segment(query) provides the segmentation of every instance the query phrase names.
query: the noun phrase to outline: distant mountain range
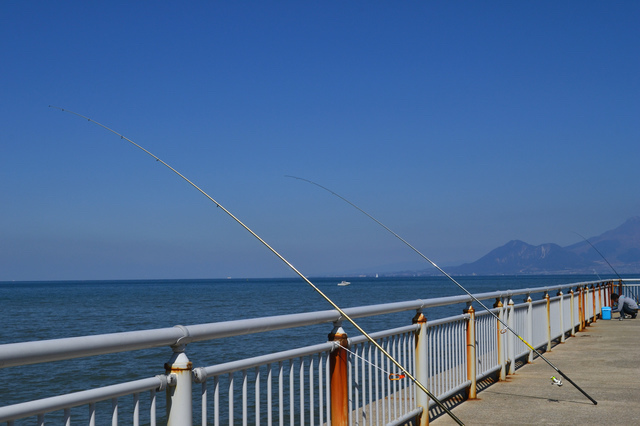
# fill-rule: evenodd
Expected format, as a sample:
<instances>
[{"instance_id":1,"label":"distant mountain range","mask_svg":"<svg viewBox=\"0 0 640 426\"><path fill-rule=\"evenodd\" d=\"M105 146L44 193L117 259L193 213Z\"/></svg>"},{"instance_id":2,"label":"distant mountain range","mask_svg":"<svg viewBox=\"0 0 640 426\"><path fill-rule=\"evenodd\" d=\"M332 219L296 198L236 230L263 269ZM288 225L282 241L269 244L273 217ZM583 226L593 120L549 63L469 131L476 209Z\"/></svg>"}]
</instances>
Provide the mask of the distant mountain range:
<instances>
[{"instance_id":1,"label":"distant mountain range","mask_svg":"<svg viewBox=\"0 0 640 426\"><path fill-rule=\"evenodd\" d=\"M511 275L534 274L610 274L614 272L607 262L620 274L640 272L640 216L631 218L620 226L597 236L588 238L589 242L584 241L565 247L550 243L534 246L519 240L513 240L500 247L493 250L478 260L455 267L449 267L445 270L452 275ZM414 271L412 275L433 275L437 272L434 267L419 271ZM409 275L406 271L397 275Z\"/></svg>"}]
</instances>

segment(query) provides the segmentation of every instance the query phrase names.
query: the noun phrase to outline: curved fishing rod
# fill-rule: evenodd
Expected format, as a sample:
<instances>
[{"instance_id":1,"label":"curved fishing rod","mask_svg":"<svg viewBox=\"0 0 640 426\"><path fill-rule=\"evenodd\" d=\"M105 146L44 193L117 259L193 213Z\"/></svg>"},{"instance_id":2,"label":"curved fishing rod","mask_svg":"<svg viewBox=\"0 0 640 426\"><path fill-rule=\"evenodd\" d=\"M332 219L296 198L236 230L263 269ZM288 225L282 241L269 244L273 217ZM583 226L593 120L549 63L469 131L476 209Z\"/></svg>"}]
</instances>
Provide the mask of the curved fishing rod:
<instances>
[{"instance_id":1,"label":"curved fishing rod","mask_svg":"<svg viewBox=\"0 0 640 426\"><path fill-rule=\"evenodd\" d=\"M454 414L404 367L367 333L348 315L336 304L278 252L233 214L194 183L160 158L130 139L108 127L90 118L75 112L59 107L50 105L49 107L73 114L100 126L130 143L144 152L169 169L196 189L239 224L282 261L321 296L346 320L352 325L373 345L398 368L430 398L454 420L458 425L464 425Z\"/></svg>"},{"instance_id":2,"label":"curved fishing rod","mask_svg":"<svg viewBox=\"0 0 640 426\"><path fill-rule=\"evenodd\" d=\"M595 406L598 403L566 375L553 364L514 330L508 325L457 281L425 255L392 230L356 205L333 191L315 182L302 178L294 176L286 175L286 177L304 181L319 187L331 193L349 204L377 223L409 247L439 271L462 290L504 326L508 330L521 340L526 346L534 352L559 374L572 384L578 390L591 401Z\"/></svg>"},{"instance_id":3,"label":"curved fishing rod","mask_svg":"<svg viewBox=\"0 0 640 426\"><path fill-rule=\"evenodd\" d=\"M576 234L582 238L598 253L609 266L617 276L618 277L620 281L624 281L622 278L613 267L600 251L586 238L582 235L575 231L572 231Z\"/></svg>"}]
</instances>

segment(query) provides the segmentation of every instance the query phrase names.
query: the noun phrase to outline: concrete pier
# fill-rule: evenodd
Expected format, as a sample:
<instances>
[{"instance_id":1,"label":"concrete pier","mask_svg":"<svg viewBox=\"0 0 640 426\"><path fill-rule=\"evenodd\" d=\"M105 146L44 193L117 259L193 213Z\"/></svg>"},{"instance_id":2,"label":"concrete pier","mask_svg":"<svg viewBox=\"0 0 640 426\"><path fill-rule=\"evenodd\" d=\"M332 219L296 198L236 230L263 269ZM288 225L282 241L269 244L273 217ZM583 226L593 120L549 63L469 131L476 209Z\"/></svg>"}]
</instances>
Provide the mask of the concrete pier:
<instances>
[{"instance_id":1,"label":"concrete pier","mask_svg":"<svg viewBox=\"0 0 640 426\"><path fill-rule=\"evenodd\" d=\"M525 364L503 382L486 381L486 387L478 393L476 400L466 401L453 406L452 412L466 425L520 425L536 424L555 425L593 425L616 424L640 425L640 319L619 321L615 313L613 320L599 320L563 343L555 345L550 352L542 353L545 357L598 402L596 406L565 379L562 386L551 385L551 376L561 377L545 362L537 357L531 364ZM431 424L438 426L455 424L446 414L440 415L433 410Z\"/></svg>"}]
</instances>

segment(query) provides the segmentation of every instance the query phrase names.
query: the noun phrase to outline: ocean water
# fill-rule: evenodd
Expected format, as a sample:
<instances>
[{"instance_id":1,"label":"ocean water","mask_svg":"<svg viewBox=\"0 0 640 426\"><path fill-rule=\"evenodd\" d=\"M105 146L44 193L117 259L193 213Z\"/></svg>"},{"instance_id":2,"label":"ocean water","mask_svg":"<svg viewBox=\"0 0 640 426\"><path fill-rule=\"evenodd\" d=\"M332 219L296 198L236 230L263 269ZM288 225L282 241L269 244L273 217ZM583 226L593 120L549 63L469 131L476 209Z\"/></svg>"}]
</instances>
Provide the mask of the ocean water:
<instances>
[{"instance_id":1,"label":"ocean water","mask_svg":"<svg viewBox=\"0 0 640 426\"><path fill-rule=\"evenodd\" d=\"M206 323L331 309L330 305L301 279L215 279L208 280L87 281L59 282L0 282L1 319L0 344L110 333ZM170 348L152 349L51 363L1 369L0 406L148 377L164 373L163 365L171 356ZM400 278L345 278L353 284L338 288L339 278L310 279L341 308L465 294L445 277ZM323 342L331 330L331 323L317 326L189 344L187 353L195 368ZM457 279L471 294L508 289L531 288L587 281L594 281L595 276L540 276L462 277ZM365 331L371 332L410 324L413 312L356 320ZM463 305L425 310L429 320L463 313ZM355 330L345 325L346 332L355 335Z\"/></svg>"}]
</instances>

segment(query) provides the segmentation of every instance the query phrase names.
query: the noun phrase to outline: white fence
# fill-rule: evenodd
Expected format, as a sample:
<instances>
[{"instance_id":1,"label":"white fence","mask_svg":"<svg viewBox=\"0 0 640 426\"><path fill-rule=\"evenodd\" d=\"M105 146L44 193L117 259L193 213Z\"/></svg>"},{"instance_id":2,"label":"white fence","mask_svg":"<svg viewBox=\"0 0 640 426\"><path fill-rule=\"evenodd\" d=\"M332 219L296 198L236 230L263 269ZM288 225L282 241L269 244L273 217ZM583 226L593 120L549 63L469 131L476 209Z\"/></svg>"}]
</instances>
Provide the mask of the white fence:
<instances>
[{"instance_id":1,"label":"white fence","mask_svg":"<svg viewBox=\"0 0 640 426\"><path fill-rule=\"evenodd\" d=\"M44 425L45 421L57 424L103 424L107 421L135 425L243 424L312 425L334 424L371 425L427 422L430 401L362 336L345 336L336 311L317 312L150 330L0 345L0 368L4 368L158 347L171 348L173 355L162 374L144 379L0 407L0 421L9 425L28 424ZM460 393L474 399L478 381L490 375L503 379L514 371L517 359L534 360L532 351L486 311L477 312L471 297L461 296L403 302L344 309L354 319L401 312L408 312L406 326L370 334L376 341L441 400ZM553 341L563 341L597 319L603 306L608 306L611 292L623 287L611 281L595 281L549 287L477 294L476 299L494 301L491 311L538 350L550 350ZM187 357L187 348L190 343L276 330L288 330L318 324L331 324L336 339L310 346L214 365L193 368ZM467 304L464 313L428 322L428 308L456 305Z\"/></svg>"}]
</instances>

